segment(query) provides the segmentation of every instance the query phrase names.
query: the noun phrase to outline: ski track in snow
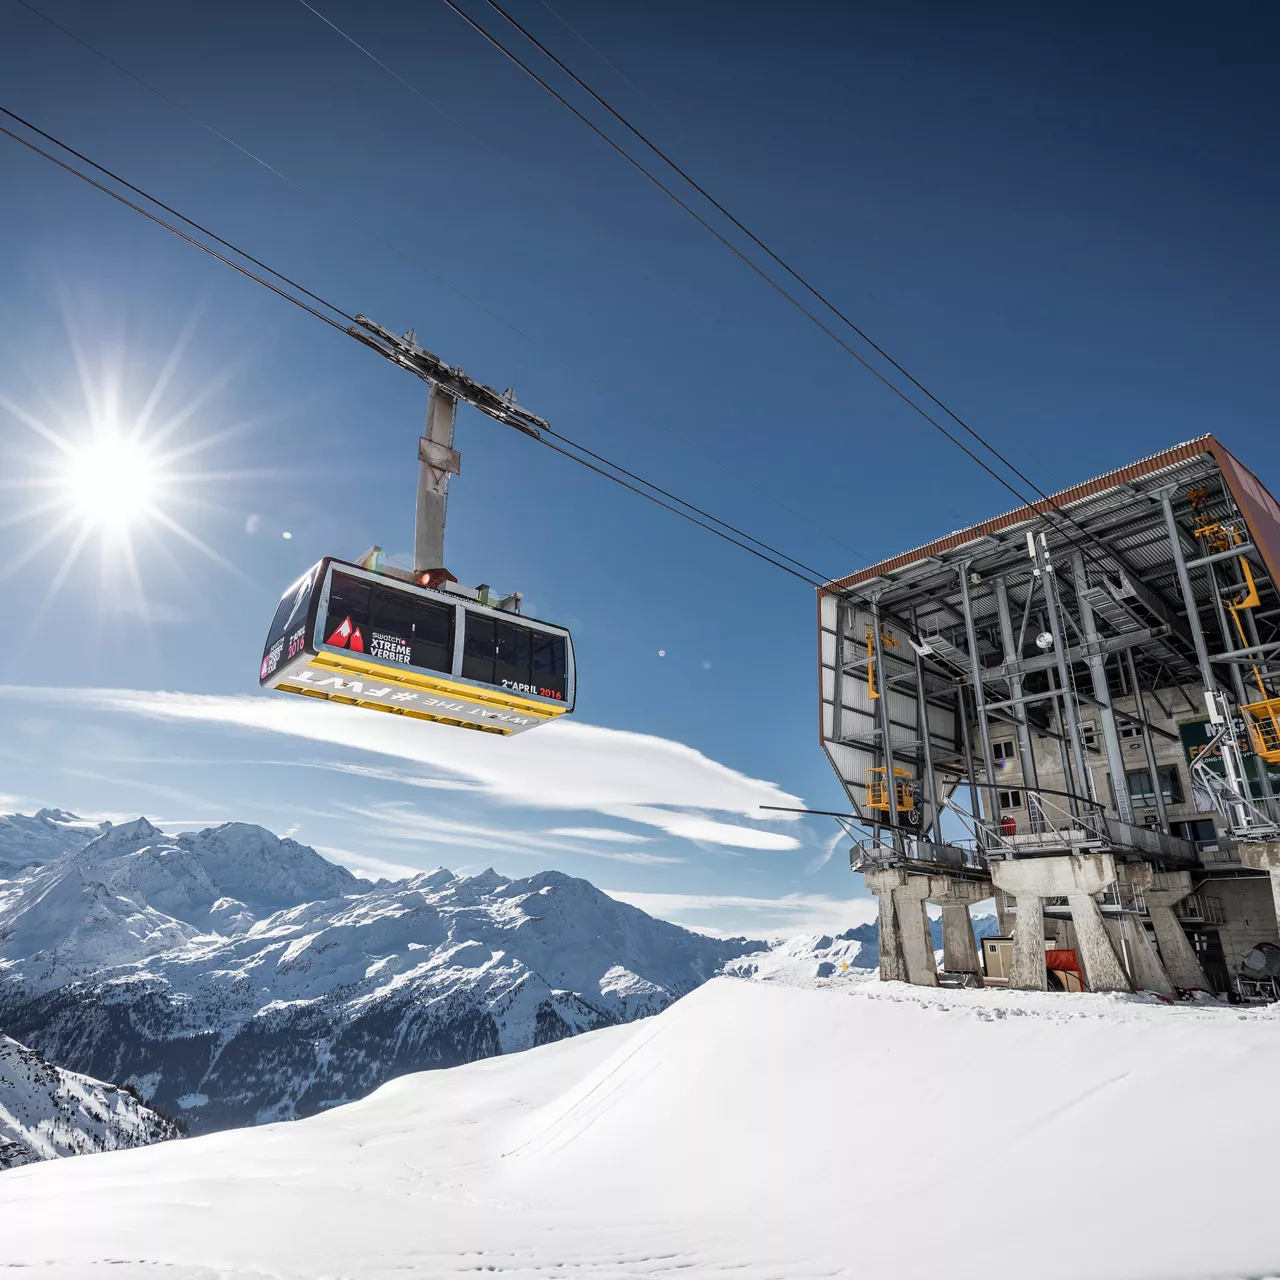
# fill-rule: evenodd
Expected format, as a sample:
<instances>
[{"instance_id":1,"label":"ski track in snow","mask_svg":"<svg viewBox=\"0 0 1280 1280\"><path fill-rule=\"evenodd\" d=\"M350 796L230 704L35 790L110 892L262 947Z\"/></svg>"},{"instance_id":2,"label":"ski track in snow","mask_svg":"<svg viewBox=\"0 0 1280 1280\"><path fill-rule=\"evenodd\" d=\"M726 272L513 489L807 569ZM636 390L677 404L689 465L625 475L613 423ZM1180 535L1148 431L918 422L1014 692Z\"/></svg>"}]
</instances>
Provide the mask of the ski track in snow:
<instances>
[{"instance_id":1,"label":"ski track in snow","mask_svg":"<svg viewBox=\"0 0 1280 1280\"><path fill-rule=\"evenodd\" d=\"M1280 1226L1271 1174L1280 1121L1268 1107L1280 1061L1280 1014L1205 1004L1173 1007L1134 997L919 989L884 983L854 968L823 980L799 948L779 953L748 978L717 978L654 1018L449 1070L399 1077L364 1100L307 1120L26 1167L0 1174L0 1274L35 1280L401 1280L408 1276L518 1280L731 1277L741 1280L938 1280L1274 1280L1280 1273ZM1213 1114L1188 1125L1187 1091L1218 1081Z\"/></svg>"}]
</instances>

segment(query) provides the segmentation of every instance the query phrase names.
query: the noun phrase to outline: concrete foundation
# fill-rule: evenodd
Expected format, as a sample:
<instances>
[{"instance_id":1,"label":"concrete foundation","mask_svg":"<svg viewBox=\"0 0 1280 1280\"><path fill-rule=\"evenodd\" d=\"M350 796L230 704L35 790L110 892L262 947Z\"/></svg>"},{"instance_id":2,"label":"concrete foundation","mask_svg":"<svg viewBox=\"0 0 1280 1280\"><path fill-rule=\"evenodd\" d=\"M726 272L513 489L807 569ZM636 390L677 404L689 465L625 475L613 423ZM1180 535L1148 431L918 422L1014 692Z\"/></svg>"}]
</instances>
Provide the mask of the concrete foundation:
<instances>
[{"instance_id":1,"label":"concrete foundation","mask_svg":"<svg viewBox=\"0 0 1280 1280\"><path fill-rule=\"evenodd\" d=\"M990 886L949 876L930 876L929 900L942 908L943 972L974 975L981 984L981 965L977 945L974 937L970 906L990 896Z\"/></svg>"},{"instance_id":2,"label":"concrete foundation","mask_svg":"<svg viewBox=\"0 0 1280 1280\"><path fill-rule=\"evenodd\" d=\"M926 907L930 894L930 876L908 876L906 885L894 890L893 897L897 912L908 981L914 985L938 986L937 969Z\"/></svg>"},{"instance_id":3,"label":"concrete foundation","mask_svg":"<svg viewBox=\"0 0 1280 1280\"><path fill-rule=\"evenodd\" d=\"M1196 953L1172 907L1193 892L1190 872L1154 872L1152 885L1143 891L1164 968L1174 988L1185 991L1210 989Z\"/></svg>"},{"instance_id":4,"label":"concrete foundation","mask_svg":"<svg viewBox=\"0 0 1280 1280\"><path fill-rule=\"evenodd\" d=\"M1116 921L1120 943L1119 952L1127 961L1128 976L1135 990L1149 991L1172 999L1176 994L1174 985L1156 949L1152 944L1142 919L1135 914L1124 914ZM1153 868L1148 863L1127 863L1116 867L1120 883L1136 893L1146 894L1154 882Z\"/></svg>"},{"instance_id":5,"label":"concrete foundation","mask_svg":"<svg viewBox=\"0 0 1280 1280\"><path fill-rule=\"evenodd\" d=\"M905 885L908 876L902 870L868 870L865 874L865 884L878 899L880 976L882 981L906 982L908 978L893 891Z\"/></svg>"},{"instance_id":6,"label":"concrete foundation","mask_svg":"<svg viewBox=\"0 0 1280 1280\"><path fill-rule=\"evenodd\" d=\"M1066 897L1077 942L1077 955L1090 991L1131 991L1132 986L1107 932L1095 896L1117 879L1115 862L1110 854L1079 854L993 862L990 868L995 886L1012 894L1017 903L1011 987L1022 989L1047 989L1047 974L1045 969L1043 902L1046 897Z\"/></svg>"},{"instance_id":7,"label":"concrete foundation","mask_svg":"<svg viewBox=\"0 0 1280 1280\"><path fill-rule=\"evenodd\" d=\"M944 968L945 972L981 975L981 965L974 937L969 906L990 896L989 885L946 875L909 875L904 869L867 870L865 884L878 898L880 929L880 974L882 981L906 981L915 985L938 986L938 975L926 904L935 903L942 907Z\"/></svg>"}]
</instances>

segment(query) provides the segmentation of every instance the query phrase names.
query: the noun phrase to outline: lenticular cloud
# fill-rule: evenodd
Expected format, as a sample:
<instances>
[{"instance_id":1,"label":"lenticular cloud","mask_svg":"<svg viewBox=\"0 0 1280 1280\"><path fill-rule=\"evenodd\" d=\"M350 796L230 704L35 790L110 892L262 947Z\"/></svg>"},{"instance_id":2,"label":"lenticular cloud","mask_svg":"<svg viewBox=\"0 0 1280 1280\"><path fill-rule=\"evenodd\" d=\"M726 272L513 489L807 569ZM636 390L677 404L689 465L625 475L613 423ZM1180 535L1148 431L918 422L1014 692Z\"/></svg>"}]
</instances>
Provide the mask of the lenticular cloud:
<instances>
[{"instance_id":1,"label":"lenticular cloud","mask_svg":"<svg viewBox=\"0 0 1280 1280\"><path fill-rule=\"evenodd\" d=\"M163 720L224 726L296 737L412 762L465 781L494 800L507 804L566 811L594 810L610 817L623 817L693 841L754 850L786 850L798 847L798 840L776 831L720 820L726 815L759 821L761 804L802 807L803 802L769 781L749 777L684 744L666 738L562 720L530 734L501 738L334 705L257 696L234 696L104 689L39 690L0 686L0 696L70 701L87 708ZM790 815L774 815L769 821L787 820Z\"/></svg>"}]
</instances>

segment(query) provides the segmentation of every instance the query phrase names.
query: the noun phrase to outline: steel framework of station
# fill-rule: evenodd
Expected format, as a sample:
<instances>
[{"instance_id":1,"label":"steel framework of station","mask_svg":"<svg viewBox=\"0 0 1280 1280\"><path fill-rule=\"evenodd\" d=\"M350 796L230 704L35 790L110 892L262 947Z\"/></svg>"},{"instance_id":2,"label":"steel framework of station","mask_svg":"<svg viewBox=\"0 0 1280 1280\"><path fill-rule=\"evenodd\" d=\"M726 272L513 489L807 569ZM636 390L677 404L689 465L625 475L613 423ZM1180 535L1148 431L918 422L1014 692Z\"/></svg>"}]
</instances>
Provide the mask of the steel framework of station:
<instances>
[{"instance_id":1,"label":"steel framework of station","mask_svg":"<svg viewBox=\"0 0 1280 1280\"><path fill-rule=\"evenodd\" d=\"M970 923L970 905L994 896L1005 944L991 947L985 980L1021 987L1247 994L1239 960L1280 940L1280 507L1256 477L1212 436L1205 436L824 585L818 592L822 744L868 837L853 848L850 862L879 897L882 977L927 984L940 981L929 936L927 904L942 908L944 976L980 983L983 971Z\"/></svg>"}]
</instances>

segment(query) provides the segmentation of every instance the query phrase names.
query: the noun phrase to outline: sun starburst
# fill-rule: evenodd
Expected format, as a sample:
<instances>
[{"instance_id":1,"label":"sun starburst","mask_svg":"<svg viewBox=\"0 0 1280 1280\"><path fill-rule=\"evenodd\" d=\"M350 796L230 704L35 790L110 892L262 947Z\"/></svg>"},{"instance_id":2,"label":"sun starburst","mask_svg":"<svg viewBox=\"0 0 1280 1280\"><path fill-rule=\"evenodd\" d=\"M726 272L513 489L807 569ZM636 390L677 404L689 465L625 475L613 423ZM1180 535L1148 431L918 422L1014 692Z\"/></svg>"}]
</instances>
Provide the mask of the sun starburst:
<instances>
[{"instance_id":1,"label":"sun starburst","mask_svg":"<svg viewBox=\"0 0 1280 1280\"><path fill-rule=\"evenodd\" d=\"M0 394L0 411L31 429L46 447L25 455L26 468L5 467L9 475L0 486L17 496L21 505L0 518L0 528L24 525L32 529L32 539L6 558L0 581L9 578L51 551L63 553L50 573L42 612L61 589L83 555L98 553L104 601L112 609L149 617L139 552L143 540L154 545L162 559L172 563L175 544L191 549L240 577L239 570L184 523L184 517L198 509L229 510L196 493L198 485L247 479L259 472L216 470L198 465L213 447L248 427L245 423L200 430L216 385L189 396L173 412L161 414L190 331L181 336L145 396L131 397L125 389L123 352L115 351L91 367L76 341L71 344L77 360L81 403L66 409L53 394L42 397L52 408L37 412Z\"/></svg>"}]
</instances>

